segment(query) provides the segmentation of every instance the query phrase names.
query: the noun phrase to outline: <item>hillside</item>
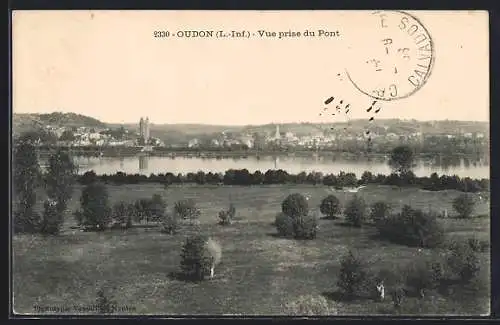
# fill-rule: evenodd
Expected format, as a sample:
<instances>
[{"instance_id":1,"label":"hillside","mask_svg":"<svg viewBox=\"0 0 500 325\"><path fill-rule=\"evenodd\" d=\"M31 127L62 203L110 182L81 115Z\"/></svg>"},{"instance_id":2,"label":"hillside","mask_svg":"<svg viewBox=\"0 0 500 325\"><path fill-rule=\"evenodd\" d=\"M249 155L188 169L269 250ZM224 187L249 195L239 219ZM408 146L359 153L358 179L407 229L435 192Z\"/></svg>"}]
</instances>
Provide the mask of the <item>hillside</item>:
<instances>
[{"instance_id":1,"label":"hillside","mask_svg":"<svg viewBox=\"0 0 500 325\"><path fill-rule=\"evenodd\" d=\"M454 134L458 132L481 132L489 135L489 122L456 121L448 120L431 122L427 121L406 120L394 119L377 120L370 122L366 119L350 120L349 123L289 123L279 124L280 132L292 132L300 136L317 132L346 129L350 133L358 133L368 129L378 132L383 131L387 133L392 132L398 134L403 134L421 131L427 134L434 134L441 133ZM105 123L91 117L74 113L66 113L55 112L47 114L13 114L13 133L19 133L50 125L54 126L87 127L104 127L117 128L122 126L127 129L137 131L138 124L127 123L122 125L118 124ZM188 139L199 136L217 134L222 132L237 133L274 133L276 129L276 124L258 125L235 126L225 125L183 124L151 124L150 128L152 136L164 139Z\"/></svg>"},{"instance_id":2,"label":"hillside","mask_svg":"<svg viewBox=\"0 0 500 325\"><path fill-rule=\"evenodd\" d=\"M52 112L54 113L42 114L13 114L13 128L16 129L35 127L42 127L46 125L59 126L80 127L84 126L87 127L106 127L106 124L92 117L74 113L70 113Z\"/></svg>"}]
</instances>

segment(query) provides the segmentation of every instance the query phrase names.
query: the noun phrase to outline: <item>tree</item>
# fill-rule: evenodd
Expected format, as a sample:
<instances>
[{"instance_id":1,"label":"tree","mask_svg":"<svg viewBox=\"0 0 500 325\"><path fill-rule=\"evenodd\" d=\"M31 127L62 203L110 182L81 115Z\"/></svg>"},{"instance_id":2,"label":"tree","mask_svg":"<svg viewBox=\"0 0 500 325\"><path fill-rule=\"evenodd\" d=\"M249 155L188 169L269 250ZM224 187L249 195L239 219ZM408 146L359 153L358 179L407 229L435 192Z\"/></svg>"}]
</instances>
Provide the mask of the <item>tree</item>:
<instances>
[{"instance_id":1,"label":"tree","mask_svg":"<svg viewBox=\"0 0 500 325\"><path fill-rule=\"evenodd\" d=\"M352 200L348 202L344 212L346 220L349 224L355 227L361 227L366 218L366 205L364 200L362 197L355 195Z\"/></svg>"},{"instance_id":2,"label":"tree","mask_svg":"<svg viewBox=\"0 0 500 325\"><path fill-rule=\"evenodd\" d=\"M187 279L196 280L203 280L207 274L213 275L213 268L220 263L221 257L221 248L219 244L207 236L200 234L196 234L187 238L182 248L181 257L181 270L183 274Z\"/></svg>"},{"instance_id":3,"label":"tree","mask_svg":"<svg viewBox=\"0 0 500 325\"><path fill-rule=\"evenodd\" d=\"M79 179L79 183L83 185L87 185L91 183L96 182L100 179L99 178L96 173L92 170L85 172Z\"/></svg>"},{"instance_id":4,"label":"tree","mask_svg":"<svg viewBox=\"0 0 500 325\"><path fill-rule=\"evenodd\" d=\"M186 199L178 201L177 201L174 206L174 213L176 214L183 219L187 219L194 220L198 218L201 214L201 212L196 205L195 201L191 199Z\"/></svg>"},{"instance_id":5,"label":"tree","mask_svg":"<svg viewBox=\"0 0 500 325\"><path fill-rule=\"evenodd\" d=\"M406 285L418 294L421 298L425 298L425 291L428 290L434 289L439 286L444 277L444 267L443 263L439 260L423 259L418 259L410 264L406 272Z\"/></svg>"},{"instance_id":6,"label":"tree","mask_svg":"<svg viewBox=\"0 0 500 325\"><path fill-rule=\"evenodd\" d=\"M377 225L380 237L387 239L394 242L410 246L425 247L431 248L436 247L442 243L445 235L443 226L439 222L434 214L428 214L419 209L413 209L409 206L405 205L400 213L396 215L392 215L378 222Z\"/></svg>"},{"instance_id":7,"label":"tree","mask_svg":"<svg viewBox=\"0 0 500 325\"><path fill-rule=\"evenodd\" d=\"M403 145L397 147L392 150L389 162L389 166L400 176L405 174L413 169L414 165L414 154L412 150L409 146Z\"/></svg>"},{"instance_id":8,"label":"tree","mask_svg":"<svg viewBox=\"0 0 500 325\"><path fill-rule=\"evenodd\" d=\"M57 202L52 200L49 197L44 203L44 209L40 226L40 233L50 235L55 235L59 234L61 226L63 222L63 216L60 212L57 207Z\"/></svg>"},{"instance_id":9,"label":"tree","mask_svg":"<svg viewBox=\"0 0 500 325\"><path fill-rule=\"evenodd\" d=\"M347 298L351 298L355 296L358 296L362 293L364 293L365 285L368 279L368 272L364 263L362 259L358 256L353 251L349 250L347 254L341 259L340 273L338 278L337 285L343 295L344 294Z\"/></svg>"},{"instance_id":10,"label":"tree","mask_svg":"<svg viewBox=\"0 0 500 325\"><path fill-rule=\"evenodd\" d=\"M235 207L233 203L230 203L229 209L225 210L224 209L220 211L218 216L219 218L219 224L222 225L229 225L232 223L232 219L234 218L236 211Z\"/></svg>"},{"instance_id":11,"label":"tree","mask_svg":"<svg viewBox=\"0 0 500 325\"><path fill-rule=\"evenodd\" d=\"M80 200L81 204L81 211L76 214L78 223L86 228L93 230L105 230L111 219L111 210L108 205L109 197L106 187L103 184L95 182L88 185L83 189Z\"/></svg>"},{"instance_id":12,"label":"tree","mask_svg":"<svg viewBox=\"0 0 500 325\"><path fill-rule=\"evenodd\" d=\"M75 140L76 139L73 132L70 130L65 130L61 135L59 138L60 141L66 141L70 142Z\"/></svg>"},{"instance_id":13,"label":"tree","mask_svg":"<svg viewBox=\"0 0 500 325\"><path fill-rule=\"evenodd\" d=\"M117 202L113 205L112 214L114 225L126 228L130 228L132 225L132 214L130 214L130 209L129 211L128 206L125 202L119 201L121 202Z\"/></svg>"},{"instance_id":14,"label":"tree","mask_svg":"<svg viewBox=\"0 0 500 325\"><path fill-rule=\"evenodd\" d=\"M307 199L302 194L298 193L294 193L289 195L282 203L282 212L286 215L293 218L301 216L305 216L308 214L309 210Z\"/></svg>"},{"instance_id":15,"label":"tree","mask_svg":"<svg viewBox=\"0 0 500 325\"><path fill-rule=\"evenodd\" d=\"M22 138L15 144L13 155L13 186L15 198L17 202L17 208L13 218L14 232L29 232L31 233L39 231L40 221L40 216L33 210L36 203L36 190L40 184L41 178L41 171L38 160L36 149L33 143L30 139Z\"/></svg>"},{"instance_id":16,"label":"tree","mask_svg":"<svg viewBox=\"0 0 500 325\"><path fill-rule=\"evenodd\" d=\"M276 215L274 224L277 230L279 235L283 237L290 238L294 236L294 219L281 212Z\"/></svg>"},{"instance_id":17,"label":"tree","mask_svg":"<svg viewBox=\"0 0 500 325\"><path fill-rule=\"evenodd\" d=\"M334 219L338 213L340 213L341 209L340 208L340 202L337 197L333 195L329 195L323 199L320 205L320 212L324 215L331 219Z\"/></svg>"},{"instance_id":18,"label":"tree","mask_svg":"<svg viewBox=\"0 0 500 325\"><path fill-rule=\"evenodd\" d=\"M470 281L477 275L480 270L480 261L478 256L469 245L469 243L457 242L450 246L447 262L448 266L455 276L456 276L463 282L461 283L466 283Z\"/></svg>"},{"instance_id":19,"label":"tree","mask_svg":"<svg viewBox=\"0 0 500 325\"><path fill-rule=\"evenodd\" d=\"M457 212L459 217L462 218L469 218L472 214L474 210L475 206L475 202L473 198L469 195L465 193L464 193L455 198L453 202L453 207L456 212Z\"/></svg>"},{"instance_id":20,"label":"tree","mask_svg":"<svg viewBox=\"0 0 500 325\"><path fill-rule=\"evenodd\" d=\"M371 206L370 216L371 220L375 223L377 223L383 220L390 215L391 211L391 209L390 205L383 201L378 201Z\"/></svg>"},{"instance_id":21,"label":"tree","mask_svg":"<svg viewBox=\"0 0 500 325\"><path fill-rule=\"evenodd\" d=\"M165 213L165 210L167 206L162 197L160 194L154 194L151 199L150 204L150 212L154 220L158 221L162 220L163 217Z\"/></svg>"},{"instance_id":22,"label":"tree","mask_svg":"<svg viewBox=\"0 0 500 325\"><path fill-rule=\"evenodd\" d=\"M61 227L64 221L64 212L67 206L67 202L71 199L73 192L73 187L76 181L77 167L69 155L65 151L59 150L50 156L48 172L45 177L45 185L48 198L52 201L53 207L58 216L52 216L52 214L44 214L44 216L51 216L52 220L46 221L55 226Z\"/></svg>"}]
</instances>

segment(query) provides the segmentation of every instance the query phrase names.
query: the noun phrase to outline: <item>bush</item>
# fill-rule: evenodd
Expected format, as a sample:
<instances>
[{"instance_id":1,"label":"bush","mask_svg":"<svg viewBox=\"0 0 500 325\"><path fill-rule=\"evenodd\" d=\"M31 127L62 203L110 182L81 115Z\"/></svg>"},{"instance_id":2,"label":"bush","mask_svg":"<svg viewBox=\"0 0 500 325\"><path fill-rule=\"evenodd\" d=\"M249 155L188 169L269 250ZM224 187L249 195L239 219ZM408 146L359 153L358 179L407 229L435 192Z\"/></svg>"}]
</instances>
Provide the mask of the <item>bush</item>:
<instances>
[{"instance_id":1,"label":"bush","mask_svg":"<svg viewBox=\"0 0 500 325\"><path fill-rule=\"evenodd\" d=\"M299 216L293 219L293 223L294 235L295 239L312 239L316 238L318 227L318 220L316 216L312 214L305 216Z\"/></svg>"},{"instance_id":2,"label":"bush","mask_svg":"<svg viewBox=\"0 0 500 325\"><path fill-rule=\"evenodd\" d=\"M348 298L352 298L356 296L360 296L366 292L366 283L369 278L368 271L365 264L360 257L356 255L351 250L342 258L341 263L339 277L337 285L341 292L343 294Z\"/></svg>"},{"instance_id":3,"label":"bush","mask_svg":"<svg viewBox=\"0 0 500 325\"><path fill-rule=\"evenodd\" d=\"M78 224L83 226L88 229L95 230L105 230L111 220L111 210L108 205L108 193L106 187L100 183L91 183L83 189L80 200L81 204L81 211L79 211L75 214Z\"/></svg>"},{"instance_id":4,"label":"bush","mask_svg":"<svg viewBox=\"0 0 500 325\"><path fill-rule=\"evenodd\" d=\"M333 195L329 195L323 199L320 205L320 212L324 215L331 219L334 219L341 211L340 206L340 202L337 197Z\"/></svg>"},{"instance_id":5,"label":"bush","mask_svg":"<svg viewBox=\"0 0 500 325\"><path fill-rule=\"evenodd\" d=\"M116 304L114 300L111 299L104 289L103 290L102 288L98 290L97 295L96 301L97 311L100 315L110 314L114 312L116 308Z\"/></svg>"},{"instance_id":6,"label":"bush","mask_svg":"<svg viewBox=\"0 0 500 325\"><path fill-rule=\"evenodd\" d=\"M422 211L417 209L413 209L409 206L405 206L398 215L392 215L377 223L377 228L381 237L400 244L411 246L428 247L430 248L440 246L444 239L444 229L435 216L431 214L427 214Z\"/></svg>"},{"instance_id":7,"label":"bush","mask_svg":"<svg viewBox=\"0 0 500 325\"><path fill-rule=\"evenodd\" d=\"M37 213L33 211L30 207L29 209L20 209L14 212L13 220L14 228L14 233L31 233L31 234L39 232L41 224L41 216Z\"/></svg>"},{"instance_id":8,"label":"bush","mask_svg":"<svg viewBox=\"0 0 500 325\"><path fill-rule=\"evenodd\" d=\"M231 224L236 212L236 210L233 204L231 203L228 210L222 210L220 211L218 216L220 220L219 219L219 224L222 225L227 225Z\"/></svg>"},{"instance_id":9,"label":"bush","mask_svg":"<svg viewBox=\"0 0 500 325\"><path fill-rule=\"evenodd\" d=\"M275 225L277 229L279 235L286 238L305 239L312 239L316 238L318 227L318 218L312 214L304 216L300 216L293 218L284 214L285 213L279 213L276 217L275 221Z\"/></svg>"},{"instance_id":10,"label":"bush","mask_svg":"<svg viewBox=\"0 0 500 325\"><path fill-rule=\"evenodd\" d=\"M286 215L293 218L300 216L306 216L309 212L308 202L305 196L299 193L295 193L289 195L282 203L282 212Z\"/></svg>"},{"instance_id":11,"label":"bush","mask_svg":"<svg viewBox=\"0 0 500 325\"><path fill-rule=\"evenodd\" d=\"M145 221L147 224L151 218L152 214L151 213L151 200L149 199L143 198L141 199L137 199L134 204L135 216L134 214L135 220L133 221L140 222Z\"/></svg>"},{"instance_id":12,"label":"bush","mask_svg":"<svg viewBox=\"0 0 500 325\"><path fill-rule=\"evenodd\" d=\"M152 221L160 221L162 220L165 213L165 210L167 206L163 199L161 195L157 194L154 194L151 199L149 203L149 211L152 218Z\"/></svg>"},{"instance_id":13,"label":"bush","mask_svg":"<svg viewBox=\"0 0 500 325\"><path fill-rule=\"evenodd\" d=\"M490 243L488 241L484 240L480 240L476 238L469 238L467 241L468 244L471 249L475 252L479 253L483 253L489 251L490 247Z\"/></svg>"},{"instance_id":14,"label":"bush","mask_svg":"<svg viewBox=\"0 0 500 325\"><path fill-rule=\"evenodd\" d=\"M467 218L471 217L472 213L473 213L475 205L475 202L472 196L468 195L464 193L455 198L453 202L453 207L456 212L457 212L459 217L462 218Z\"/></svg>"},{"instance_id":15,"label":"bush","mask_svg":"<svg viewBox=\"0 0 500 325\"><path fill-rule=\"evenodd\" d=\"M366 206L365 202L363 198L356 195L353 199L348 202L344 212L346 219L347 223L355 227L361 227L366 218Z\"/></svg>"},{"instance_id":16,"label":"bush","mask_svg":"<svg viewBox=\"0 0 500 325\"><path fill-rule=\"evenodd\" d=\"M321 296L307 295L303 295L292 301L285 304L284 313L291 316L303 316L326 315L337 315L337 310L329 306L328 302L325 297Z\"/></svg>"},{"instance_id":17,"label":"bush","mask_svg":"<svg viewBox=\"0 0 500 325\"><path fill-rule=\"evenodd\" d=\"M44 209L41 222L40 228L40 232L44 234L51 235L55 235L59 234L62 225L64 221L64 216L62 211L58 207L57 202L49 199L44 202Z\"/></svg>"},{"instance_id":18,"label":"bush","mask_svg":"<svg viewBox=\"0 0 500 325\"><path fill-rule=\"evenodd\" d=\"M443 263L439 260L426 260L420 259L413 263L411 263L406 272L406 284L408 288L410 288L422 298L425 296L425 291L437 288L440 284L444 277L444 267Z\"/></svg>"},{"instance_id":19,"label":"bush","mask_svg":"<svg viewBox=\"0 0 500 325\"><path fill-rule=\"evenodd\" d=\"M480 263L479 259L477 255L471 248L468 243L456 242L449 248L449 255L447 260L447 264L453 273L462 283L466 283L473 279L477 275L480 270Z\"/></svg>"},{"instance_id":20,"label":"bush","mask_svg":"<svg viewBox=\"0 0 500 325\"><path fill-rule=\"evenodd\" d=\"M378 201L371 206L370 211L370 218L375 224L385 219L391 214L391 209L390 205L385 202L381 201Z\"/></svg>"},{"instance_id":21,"label":"bush","mask_svg":"<svg viewBox=\"0 0 500 325\"><path fill-rule=\"evenodd\" d=\"M123 202L116 202L113 206L112 213L112 217L114 226L116 226L126 228L130 228L132 225L132 215L127 204Z\"/></svg>"},{"instance_id":22,"label":"bush","mask_svg":"<svg viewBox=\"0 0 500 325\"><path fill-rule=\"evenodd\" d=\"M162 221L162 232L169 234L173 234L177 233L179 226L179 224L177 216L175 213L169 214L171 213L166 213L168 214L164 214Z\"/></svg>"},{"instance_id":23,"label":"bush","mask_svg":"<svg viewBox=\"0 0 500 325\"><path fill-rule=\"evenodd\" d=\"M285 237L290 238L294 237L294 222L293 218L290 217L283 213L278 213L275 218L275 225L277 229L279 235Z\"/></svg>"},{"instance_id":24,"label":"bush","mask_svg":"<svg viewBox=\"0 0 500 325\"><path fill-rule=\"evenodd\" d=\"M186 199L178 201L177 201L174 206L174 213L176 213L180 218L193 220L198 218L201 214L200 210L196 207L196 204L194 200L190 199Z\"/></svg>"},{"instance_id":25,"label":"bush","mask_svg":"<svg viewBox=\"0 0 500 325\"><path fill-rule=\"evenodd\" d=\"M203 280L207 274L210 274L210 268L220 263L221 257L221 246L208 236L197 234L187 238L181 252L181 269L183 274L187 279L196 280Z\"/></svg>"}]
</instances>

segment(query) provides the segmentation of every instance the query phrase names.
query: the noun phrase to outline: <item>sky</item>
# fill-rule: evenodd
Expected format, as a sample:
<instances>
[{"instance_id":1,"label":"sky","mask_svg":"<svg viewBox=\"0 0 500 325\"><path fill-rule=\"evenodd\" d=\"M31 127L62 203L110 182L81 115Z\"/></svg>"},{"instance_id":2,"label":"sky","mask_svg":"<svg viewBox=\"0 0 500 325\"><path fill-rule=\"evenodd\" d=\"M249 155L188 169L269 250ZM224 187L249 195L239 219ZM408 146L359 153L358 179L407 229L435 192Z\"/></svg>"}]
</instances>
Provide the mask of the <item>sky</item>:
<instances>
[{"instance_id":1,"label":"sky","mask_svg":"<svg viewBox=\"0 0 500 325\"><path fill-rule=\"evenodd\" d=\"M358 59L372 53L374 22L368 11L350 12L342 11L260 12L256 11L234 12L210 11L14 11L12 21L12 89L14 113L72 112L93 117L108 123L137 123L141 117L147 117L155 124L193 123L231 125L300 122L332 122L369 117L365 110L374 100L357 90L347 78L345 72L348 67L360 66ZM460 120L489 121L489 74L488 13L479 11L445 12L412 12L426 28L433 40L434 63L426 83L409 97L390 101L378 101L380 111L376 117L427 120ZM282 31L337 30L340 36L325 37L265 38L154 38L153 31L205 30L246 31L257 34L259 30ZM350 114L320 114L325 106L324 101L331 96L351 105ZM359 49L355 58L352 54L352 48Z\"/></svg>"}]
</instances>

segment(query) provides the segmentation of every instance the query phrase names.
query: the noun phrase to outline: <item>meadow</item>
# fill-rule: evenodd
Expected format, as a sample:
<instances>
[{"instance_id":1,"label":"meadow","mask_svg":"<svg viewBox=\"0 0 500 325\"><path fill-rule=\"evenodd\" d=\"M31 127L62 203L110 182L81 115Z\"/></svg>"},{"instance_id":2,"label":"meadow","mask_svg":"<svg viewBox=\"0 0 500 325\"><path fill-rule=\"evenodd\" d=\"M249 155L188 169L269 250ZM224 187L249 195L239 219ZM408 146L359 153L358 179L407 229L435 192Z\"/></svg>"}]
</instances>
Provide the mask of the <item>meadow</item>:
<instances>
[{"instance_id":1,"label":"meadow","mask_svg":"<svg viewBox=\"0 0 500 325\"><path fill-rule=\"evenodd\" d=\"M298 192L308 197L311 210L319 210L320 201L329 194L336 194L342 205L355 194L337 191L325 186L300 185L254 186L174 186L166 188L154 184L107 186L111 203L122 201L129 203L141 198L149 198L154 194L162 194L170 209L176 200L193 198L201 210L198 226L222 245L222 262L216 269L214 279L197 283L185 282L172 275L179 269L180 252L189 228L175 235L163 234L157 227L135 227L125 230L109 230L97 233L78 231L71 212L78 209L81 187L77 187L69 205L65 224L61 235L54 237L44 237L40 235L15 235L12 240L13 258L13 291L15 312L24 314L37 313L37 308L56 306L67 309L68 313L77 313L74 306L89 306L95 304L97 288L105 287L124 314L206 314L286 315L286 303L303 295L324 296L339 315L387 314L393 307L390 299L380 302L359 299L346 302L338 299L336 284L342 255L354 248L371 266L372 271L387 267L398 274L401 268L421 255L441 254L440 249L418 249L386 242L377 237L374 227L352 228L346 227L341 220L321 220L317 239L305 241L279 238L272 223L287 195ZM484 216L465 220L453 218L452 200L461 193L453 190L433 192L418 189L371 185L357 192L369 205L382 199L397 209L406 203L415 208L440 212L447 208L450 218L439 220L445 225L447 239L474 237L489 241L490 231L489 206L485 203L477 203L475 214ZM453 289L451 294L432 292L423 300L408 297L408 302L416 314L480 315L489 313L489 253L481 253L481 269L482 295L472 295L467 299L463 298L469 288L465 286ZM217 213L228 206L231 201L236 207L236 216L232 225L223 226L217 225Z\"/></svg>"}]
</instances>

